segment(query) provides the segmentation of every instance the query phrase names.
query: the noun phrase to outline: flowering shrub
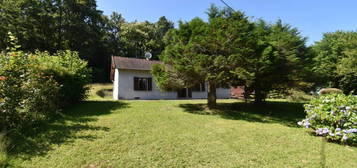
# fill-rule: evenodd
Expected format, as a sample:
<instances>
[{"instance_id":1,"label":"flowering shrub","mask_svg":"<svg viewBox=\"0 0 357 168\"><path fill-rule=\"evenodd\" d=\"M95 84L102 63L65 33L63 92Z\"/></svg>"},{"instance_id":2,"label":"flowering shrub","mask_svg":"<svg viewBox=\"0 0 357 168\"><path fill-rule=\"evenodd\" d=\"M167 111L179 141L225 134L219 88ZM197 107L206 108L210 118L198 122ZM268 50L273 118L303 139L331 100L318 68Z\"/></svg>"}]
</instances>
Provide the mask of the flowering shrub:
<instances>
[{"instance_id":1,"label":"flowering shrub","mask_svg":"<svg viewBox=\"0 0 357 168\"><path fill-rule=\"evenodd\" d=\"M306 128L312 128L318 136L323 136L330 140L335 141L349 142L356 145L357 139L357 96L350 95L348 96L341 94L329 94L327 95L322 95L321 97L311 100L309 104L304 105L307 114L306 118L297 124Z\"/></svg>"}]
</instances>

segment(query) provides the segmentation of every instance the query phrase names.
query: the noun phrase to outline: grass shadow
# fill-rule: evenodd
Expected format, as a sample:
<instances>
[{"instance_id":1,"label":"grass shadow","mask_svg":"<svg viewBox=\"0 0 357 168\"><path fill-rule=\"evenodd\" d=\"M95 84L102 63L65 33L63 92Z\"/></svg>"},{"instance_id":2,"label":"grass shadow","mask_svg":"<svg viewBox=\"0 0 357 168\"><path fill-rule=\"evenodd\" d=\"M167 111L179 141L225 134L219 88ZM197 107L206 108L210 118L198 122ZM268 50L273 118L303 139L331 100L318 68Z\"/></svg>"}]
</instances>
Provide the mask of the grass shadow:
<instances>
[{"instance_id":1,"label":"grass shadow","mask_svg":"<svg viewBox=\"0 0 357 168\"><path fill-rule=\"evenodd\" d=\"M35 156L44 155L51 150L53 145L59 145L72 142L77 139L82 139L90 141L97 139L96 135L76 135L76 132L88 130L109 131L108 127L90 125L90 123L96 121L96 116L105 115L110 114L115 109L126 108L127 104L122 102L112 101L84 101L64 111L64 113L61 117L50 122L45 122L39 123L31 128L27 129L21 133L14 133L10 134L10 146L9 156L18 157L25 159L29 159Z\"/></svg>"},{"instance_id":2,"label":"grass shadow","mask_svg":"<svg viewBox=\"0 0 357 168\"><path fill-rule=\"evenodd\" d=\"M218 103L216 108L212 110L208 110L205 104L180 104L179 107L183 108L187 112L195 114L206 115L212 114L221 116L222 118L234 120L243 120L251 122L276 123L278 123L292 127L297 127L297 122L305 117L305 113L303 107L303 103L285 102L267 102L267 104L261 105L250 103L247 104L243 102L237 102L233 103Z\"/></svg>"},{"instance_id":3,"label":"grass shadow","mask_svg":"<svg viewBox=\"0 0 357 168\"><path fill-rule=\"evenodd\" d=\"M96 90L96 95L97 95L102 98L109 97L111 97L113 92L113 89L102 89L97 91Z\"/></svg>"}]
</instances>

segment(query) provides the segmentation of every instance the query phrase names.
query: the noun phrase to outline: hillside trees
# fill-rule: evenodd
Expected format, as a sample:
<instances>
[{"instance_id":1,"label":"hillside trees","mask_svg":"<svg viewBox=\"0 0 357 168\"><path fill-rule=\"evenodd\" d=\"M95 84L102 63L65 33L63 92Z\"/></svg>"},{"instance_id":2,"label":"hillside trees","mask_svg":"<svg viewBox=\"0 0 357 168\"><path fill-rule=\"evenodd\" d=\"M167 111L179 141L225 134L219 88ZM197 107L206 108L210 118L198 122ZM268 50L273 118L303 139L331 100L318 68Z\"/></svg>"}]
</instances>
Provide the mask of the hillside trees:
<instances>
[{"instance_id":1,"label":"hillside trees","mask_svg":"<svg viewBox=\"0 0 357 168\"><path fill-rule=\"evenodd\" d=\"M20 50L27 52L34 52L35 50L46 51L54 53L60 50L67 50L78 51L81 58L88 60L90 65L97 68L104 69L108 67L109 61L109 57L105 45L106 41L102 38L106 33L102 27L104 20L101 11L96 10L96 0L82 0L78 1L74 0L5 0L0 2L0 50L5 50L8 46L8 40L7 33L12 32L14 36L19 39Z\"/></svg>"},{"instance_id":2,"label":"hillside trees","mask_svg":"<svg viewBox=\"0 0 357 168\"><path fill-rule=\"evenodd\" d=\"M0 2L0 51L5 49L11 45L8 42L8 32L10 32L19 39L20 50L25 52L44 51L55 53L59 50L66 50L77 51L82 59L86 59L94 70L95 74L95 82L104 76L109 76L110 55L116 55L130 57L143 57L143 52L148 51L152 52L155 58L160 54L164 47L162 39L166 32L173 27L173 23L162 16L157 23L143 22L126 22L120 14L114 13L109 17L103 15L102 11L97 10L96 0L4 0Z\"/></svg>"},{"instance_id":3,"label":"hillside trees","mask_svg":"<svg viewBox=\"0 0 357 168\"><path fill-rule=\"evenodd\" d=\"M164 50L165 46L163 39L164 35L165 37L166 32L173 28L173 23L167 20L164 16L159 18L158 22L152 23L147 21L143 22L126 22L122 19L118 21L115 20L115 15L109 20L116 24L114 27L117 31L109 34L114 37L117 44L123 46L119 50L116 55L127 57L143 58L145 52L151 52L153 56L153 59L158 59L158 55ZM117 46L113 48L118 48Z\"/></svg>"}]
</instances>

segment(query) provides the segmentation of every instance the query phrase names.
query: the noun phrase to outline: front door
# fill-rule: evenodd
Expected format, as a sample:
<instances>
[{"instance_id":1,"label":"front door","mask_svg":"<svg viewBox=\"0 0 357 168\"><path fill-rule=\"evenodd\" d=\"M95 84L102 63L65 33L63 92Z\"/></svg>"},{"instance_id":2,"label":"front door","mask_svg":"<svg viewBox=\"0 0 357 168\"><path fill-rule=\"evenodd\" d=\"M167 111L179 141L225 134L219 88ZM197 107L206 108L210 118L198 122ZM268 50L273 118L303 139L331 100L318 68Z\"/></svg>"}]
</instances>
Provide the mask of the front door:
<instances>
[{"instance_id":1,"label":"front door","mask_svg":"<svg viewBox=\"0 0 357 168\"><path fill-rule=\"evenodd\" d=\"M183 88L185 89L181 89L177 91L177 97L180 98L192 98L192 90L187 88Z\"/></svg>"}]
</instances>

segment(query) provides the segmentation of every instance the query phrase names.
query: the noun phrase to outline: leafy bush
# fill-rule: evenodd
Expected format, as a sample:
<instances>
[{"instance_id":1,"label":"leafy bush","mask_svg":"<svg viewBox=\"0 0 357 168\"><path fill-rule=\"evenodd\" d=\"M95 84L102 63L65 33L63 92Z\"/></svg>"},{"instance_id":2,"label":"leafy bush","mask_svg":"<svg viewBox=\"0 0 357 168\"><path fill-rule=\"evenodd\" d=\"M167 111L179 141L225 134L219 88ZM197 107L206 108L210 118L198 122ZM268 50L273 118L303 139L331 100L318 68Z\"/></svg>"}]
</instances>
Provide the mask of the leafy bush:
<instances>
[{"instance_id":1,"label":"leafy bush","mask_svg":"<svg viewBox=\"0 0 357 168\"><path fill-rule=\"evenodd\" d=\"M60 84L59 97L59 102L61 107L65 107L71 105L80 101L86 98L86 95L89 89L87 85L91 80L91 70L87 66L87 62L80 59L77 52L65 51L60 51L53 55L46 52L38 52L35 54L39 56L39 61L41 64L41 71L47 75L51 76Z\"/></svg>"},{"instance_id":2,"label":"leafy bush","mask_svg":"<svg viewBox=\"0 0 357 168\"><path fill-rule=\"evenodd\" d=\"M77 52L63 51L52 55L46 52L37 52L33 54L26 54L22 52L13 52L0 54L0 127L11 128L21 128L40 120L48 118L57 113L61 107L69 105L79 101L85 98L88 88L85 86L89 83L90 77L90 71L87 67L87 63L79 58Z\"/></svg>"},{"instance_id":3,"label":"leafy bush","mask_svg":"<svg viewBox=\"0 0 357 168\"><path fill-rule=\"evenodd\" d=\"M312 128L318 136L323 136L330 140L335 141L350 142L348 143L356 144L357 140L357 96L350 95L348 96L341 94L331 94L327 95L324 95L318 98L311 100L310 103L304 105L307 114L306 119L302 120L298 124L307 128Z\"/></svg>"},{"instance_id":4,"label":"leafy bush","mask_svg":"<svg viewBox=\"0 0 357 168\"><path fill-rule=\"evenodd\" d=\"M329 94L343 94L343 91L339 89L335 88L323 88L325 89L321 89L319 92L320 95Z\"/></svg>"},{"instance_id":5,"label":"leafy bush","mask_svg":"<svg viewBox=\"0 0 357 168\"><path fill-rule=\"evenodd\" d=\"M57 95L59 86L55 80L50 76L45 75L38 70L39 63L37 59L32 55L25 54L21 52L11 52L13 53L0 54L0 74L1 78L0 83L0 127L6 127L13 128L23 126L33 121L45 118L51 113L57 112Z\"/></svg>"}]
</instances>

